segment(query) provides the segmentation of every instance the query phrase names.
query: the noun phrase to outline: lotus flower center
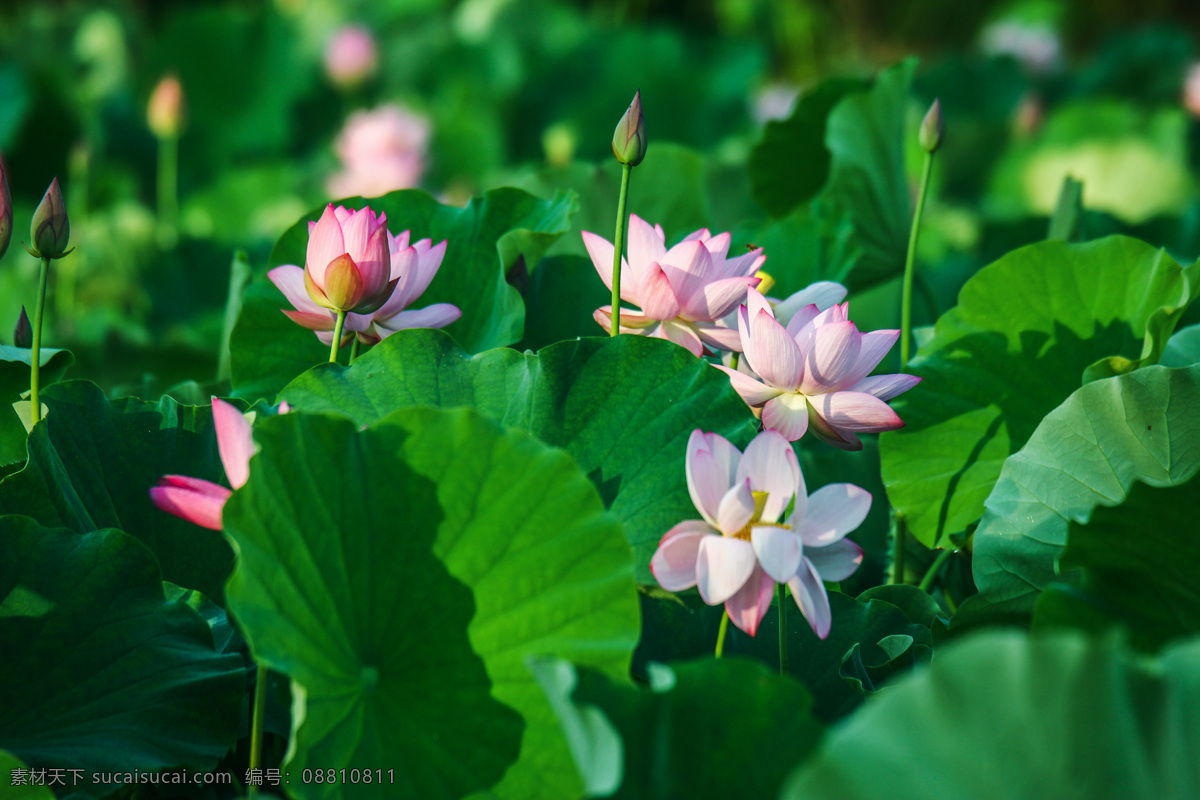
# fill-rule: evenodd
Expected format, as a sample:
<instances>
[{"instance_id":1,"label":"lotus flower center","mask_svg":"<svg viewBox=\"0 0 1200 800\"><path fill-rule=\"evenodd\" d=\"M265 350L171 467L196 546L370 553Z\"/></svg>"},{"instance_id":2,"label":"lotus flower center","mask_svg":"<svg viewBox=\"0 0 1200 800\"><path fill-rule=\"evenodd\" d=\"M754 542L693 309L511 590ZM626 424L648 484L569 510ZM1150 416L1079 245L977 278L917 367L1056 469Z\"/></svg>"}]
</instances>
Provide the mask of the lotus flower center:
<instances>
[{"instance_id":1,"label":"lotus flower center","mask_svg":"<svg viewBox=\"0 0 1200 800\"><path fill-rule=\"evenodd\" d=\"M754 502L754 510L751 518L742 529L733 534L732 537L751 542L752 527L776 527L790 529L789 525L772 521L762 521L761 518L769 493L761 491L752 491Z\"/></svg>"}]
</instances>

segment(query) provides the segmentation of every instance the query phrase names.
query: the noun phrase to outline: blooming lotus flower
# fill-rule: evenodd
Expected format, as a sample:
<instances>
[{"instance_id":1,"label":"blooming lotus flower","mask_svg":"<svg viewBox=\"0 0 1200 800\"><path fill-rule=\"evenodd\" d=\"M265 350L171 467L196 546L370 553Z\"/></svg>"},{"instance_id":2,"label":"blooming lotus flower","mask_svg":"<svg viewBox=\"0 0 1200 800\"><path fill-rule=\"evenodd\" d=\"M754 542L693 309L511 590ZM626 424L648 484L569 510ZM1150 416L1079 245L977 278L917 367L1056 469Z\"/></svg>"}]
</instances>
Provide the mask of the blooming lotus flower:
<instances>
[{"instance_id":1,"label":"blooming lotus flower","mask_svg":"<svg viewBox=\"0 0 1200 800\"><path fill-rule=\"evenodd\" d=\"M732 237L727 232L713 237L707 229L694 232L669 250L665 246L665 234L660 226L651 226L636 215L631 215L629 227L629 260L622 260L621 299L640 307L640 311L619 309L619 332L640 334L672 340L699 357L705 349L740 350L740 339L735 328L723 319L744 300L747 287L757 286L761 280L754 275L765 259L760 248L736 258L726 258ZM612 290L613 244L597 235L584 231L582 237L595 267L608 288ZM593 317L606 331L612 332L612 305L597 309Z\"/></svg>"},{"instance_id":2,"label":"blooming lotus flower","mask_svg":"<svg viewBox=\"0 0 1200 800\"><path fill-rule=\"evenodd\" d=\"M871 494L851 484L828 484L809 497L794 451L780 432L768 430L758 434L743 454L723 437L695 429L689 440L685 464L690 497L703 519L681 522L664 535L651 561L651 571L664 590L677 591L696 586L707 605L723 603L732 623L754 637L778 583L786 583L806 620L821 639L829 635L831 615L824 581L840 581L853 573L862 561L862 549L843 537L862 523L871 507ZM792 502L792 513L783 523L778 521Z\"/></svg>"},{"instance_id":3,"label":"blooming lotus flower","mask_svg":"<svg viewBox=\"0 0 1200 800\"><path fill-rule=\"evenodd\" d=\"M331 196L340 197L356 196L375 197L392 191L417 186L426 167L426 153L431 130L428 119L400 105L388 104L373 110L356 112L349 117L333 146L345 169L329 179L326 188Z\"/></svg>"},{"instance_id":4,"label":"blooming lotus flower","mask_svg":"<svg viewBox=\"0 0 1200 800\"><path fill-rule=\"evenodd\" d=\"M220 485L201 479L177 475L166 475L159 481L159 485L150 490L150 498L158 508L201 526L216 530L221 530L223 506L233 491ZM250 423L233 405L213 397L212 408L220 457L230 484L236 490L245 484L249 474L249 462L255 451Z\"/></svg>"},{"instance_id":5,"label":"blooming lotus flower","mask_svg":"<svg viewBox=\"0 0 1200 800\"><path fill-rule=\"evenodd\" d=\"M390 296L379 308L368 314L348 313L344 325L344 341L356 333L364 343L373 344L399 330L411 328L442 328L461 318L461 310L449 303L438 303L419 309L407 310L422 294L439 271L447 244L445 240L434 246L429 238L409 245L410 232L406 231L396 236L387 233L390 269L389 279L394 285ZM292 303L296 310L282 312L303 326L315 331L323 344L332 344L335 317L312 301L305 292L302 272L293 267L282 266L269 271L268 276Z\"/></svg>"},{"instance_id":6,"label":"blooming lotus flower","mask_svg":"<svg viewBox=\"0 0 1200 800\"><path fill-rule=\"evenodd\" d=\"M848 304L836 305L822 312L814 304L800 308L785 327L777 321L767 299L751 288L747 295L748 304L739 309L739 330L743 346L743 358L759 379L720 365L716 365L730 376L734 390L754 409L760 409L764 426L781 432L790 442L800 439L811 425L815 436L841 449L858 450L863 446L855 433L894 430L905 424L885 402L919 383L921 378L900 374L867 377L899 338L898 330L882 330L863 334L847 318Z\"/></svg>"}]
</instances>

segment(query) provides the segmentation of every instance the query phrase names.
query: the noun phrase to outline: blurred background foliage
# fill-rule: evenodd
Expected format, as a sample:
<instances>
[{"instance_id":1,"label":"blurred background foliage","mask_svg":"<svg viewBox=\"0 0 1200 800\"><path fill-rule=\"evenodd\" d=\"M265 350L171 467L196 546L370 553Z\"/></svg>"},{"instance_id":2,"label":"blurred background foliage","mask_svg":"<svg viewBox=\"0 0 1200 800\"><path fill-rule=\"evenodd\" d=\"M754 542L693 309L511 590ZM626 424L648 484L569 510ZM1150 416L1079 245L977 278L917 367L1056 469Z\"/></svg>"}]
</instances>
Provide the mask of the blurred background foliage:
<instances>
[{"instance_id":1,"label":"blurred background foliage","mask_svg":"<svg viewBox=\"0 0 1200 800\"><path fill-rule=\"evenodd\" d=\"M978 268L1018 245L1044 239L1065 176L1082 180L1085 212L1074 234L1081 239L1121 230L1165 246L1183 263L1200 256L1200 72L1195 72L1200 6L1186 0L981 2L858 0L371 0L227 0L223 2L114 2L0 3L0 146L16 206L16 239L53 176L64 183L76 252L55 265L47 342L72 349L107 391L154 397L184 379L216 378L232 264L239 251L260 271L276 239L305 212L336 197L416 186L455 206L491 187L515 184L544 197L568 187L581 195L574 227L547 255L560 259L583 255L578 229L611 233L617 171L608 151L612 130L636 89L641 89L652 146L632 185L631 210L660 223L674 240L696 227L735 231L735 248L754 241L801 263L782 266L794 276L829 276L837 267L804 264L843 259L855 246L843 219L819 204L787 212L762 206L750 165L771 121L789 117L797 98L816 97L830 79L865 81L912 54L919 57L907 113L913 135L904 155L910 187L919 164L915 127L934 96L941 98L947 126L920 252L924 289L916 314L926 324L954 304L958 289ZM146 125L146 103L167 74L178 75L186 98L186 121L178 141L178 217L166 236L156 186L159 142ZM0 267L0 342L8 343L21 306L34 300L37 262L14 245ZM882 273L851 296L862 328L896 327L898 282ZM350 25L374 39L373 62L348 79L329 64L331 42ZM372 151L400 170L386 187L355 184L373 173ZM393 122L364 125L359 145L346 128L368 111L391 106ZM815 170L829 170L827 155L801 156Z\"/></svg>"}]
</instances>

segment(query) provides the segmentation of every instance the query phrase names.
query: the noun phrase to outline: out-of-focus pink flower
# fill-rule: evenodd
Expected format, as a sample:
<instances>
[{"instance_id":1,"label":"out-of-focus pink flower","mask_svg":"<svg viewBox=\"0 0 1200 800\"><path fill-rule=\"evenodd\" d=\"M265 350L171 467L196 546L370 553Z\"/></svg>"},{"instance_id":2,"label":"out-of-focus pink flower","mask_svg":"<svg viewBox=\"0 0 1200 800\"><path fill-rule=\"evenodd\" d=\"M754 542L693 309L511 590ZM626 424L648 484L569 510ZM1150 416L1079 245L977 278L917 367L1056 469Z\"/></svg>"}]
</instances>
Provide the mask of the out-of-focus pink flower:
<instances>
[{"instance_id":1,"label":"out-of-focus pink flower","mask_svg":"<svg viewBox=\"0 0 1200 800\"><path fill-rule=\"evenodd\" d=\"M335 143L335 150L344 167L343 171L331 177L327 187L330 195L337 197L363 196L376 197L392 191L417 186L426 166L426 153L431 127L426 118L396 104L389 104L370 111L359 111L351 115Z\"/></svg>"},{"instance_id":2,"label":"out-of-focus pink flower","mask_svg":"<svg viewBox=\"0 0 1200 800\"><path fill-rule=\"evenodd\" d=\"M342 88L352 88L373 76L378 66L378 55L375 39L370 30L361 26L347 26L336 31L327 44L324 55L324 63L327 75L333 83Z\"/></svg>"},{"instance_id":3,"label":"out-of-focus pink flower","mask_svg":"<svg viewBox=\"0 0 1200 800\"><path fill-rule=\"evenodd\" d=\"M1200 117L1200 61L1190 66L1186 76L1183 92L1183 105L1193 116Z\"/></svg>"},{"instance_id":4,"label":"out-of-focus pink flower","mask_svg":"<svg viewBox=\"0 0 1200 800\"><path fill-rule=\"evenodd\" d=\"M390 268L389 279L394 285L388 298L378 309L369 313L348 313L344 325L343 345L355 334L365 343L373 344L399 330L411 328L442 328L461 318L461 310L449 303L440 303L417 309L408 309L422 294L439 271L446 249L446 240L434 246L429 238L410 245L410 231L397 235L387 234ZM267 275L294 305L295 311L283 310L289 317L303 326L315 331L324 344L332 344L335 316L311 300L305 290L302 271L286 265L271 270Z\"/></svg>"},{"instance_id":5,"label":"out-of-focus pink flower","mask_svg":"<svg viewBox=\"0 0 1200 800\"><path fill-rule=\"evenodd\" d=\"M270 271L269 277L291 302L296 310L283 312L301 326L317 331L333 330L337 311L368 313L382 306L396 285L392 273L385 213L375 214L369 207L356 211L329 204L319 221L309 223L309 238L305 268L286 264Z\"/></svg>"},{"instance_id":6,"label":"out-of-focus pink flower","mask_svg":"<svg viewBox=\"0 0 1200 800\"><path fill-rule=\"evenodd\" d=\"M708 347L714 350L740 350L740 340L735 328L723 319L744 299L747 288L757 286L761 280L753 275L765 260L761 248L734 258L727 258L731 237L728 232L714 236L706 229L694 232L669 250L665 246L665 234L660 226L651 226L636 215L630 215L628 261L622 259L621 299L639 307L640 311L619 309L619 332L646 335L674 341L698 356ZM585 230L582 235L586 248L602 280L611 291L614 250L612 243ZM611 332L613 311L610 304L597 310L593 316L605 330Z\"/></svg>"},{"instance_id":7,"label":"out-of-focus pink flower","mask_svg":"<svg viewBox=\"0 0 1200 800\"><path fill-rule=\"evenodd\" d=\"M716 365L730 376L733 387L752 408L759 408L764 425L781 433L790 441L799 440L810 427L818 438L841 449L858 450L863 446L855 433L893 430L904 426L903 420L884 402L920 383L920 378L905 374L868 376L895 343L900 331L887 329L863 334L847 318L848 304L836 305L822 312L814 304L798 309L786 328L777 321L767 300L754 289L747 292L747 304L739 309L739 330L743 344L743 357L759 379L720 365Z\"/></svg>"},{"instance_id":8,"label":"out-of-focus pink flower","mask_svg":"<svg viewBox=\"0 0 1200 800\"><path fill-rule=\"evenodd\" d=\"M177 137L182 131L184 121L185 109L183 88L178 76L171 74L162 78L152 93L147 106L147 118L148 126L154 135L161 139Z\"/></svg>"},{"instance_id":9,"label":"out-of-focus pink flower","mask_svg":"<svg viewBox=\"0 0 1200 800\"><path fill-rule=\"evenodd\" d=\"M1032 72L1042 74L1050 72L1060 66L1062 55L1062 44L1057 32L1050 24L1025 22L1020 20L1008 19L998 21L986 27L981 33L981 47L988 55L1011 55Z\"/></svg>"},{"instance_id":10,"label":"out-of-focus pink flower","mask_svg":"<svg viewBox=\"0 0 1200 800\"><path fill-rule=\"evenodd\" d=\"M150 490L150 498L158 508L201 526L216 530L221 530L223 506L233 491L220 485L201 479L177 475L166 475L159 481L159 485ZM234 491L244 485L249 475L249 462L255 451L250 424L234 406L214 397L212 401L212 409L217 436L219 454L228 479Z\"/></svg>"},{"instance_id":11,"label":"out-of-focus pink flower","mask_svg":"<svg viewBox=\"0 0 1200 800\"><path fill-rule=\"evenodd\" d=\"M871 494L853 484L828 484L809 497L796 456L786 439L775 430L762 431L748 446L744 455L723 437L696 429L690 437L685 462L688 487L693 503L704 519L681 522L666 533L652 559L650 568L660 586L672 592L696 586L707 605L723 603L732 623L753 637L779 583L786 583L803 615L820 639L828 636L832 616L823 582L843 580L855 571L864 557L861 548L843 537L862 523L871 507ZM790 517L780 522L790 502L794 505Z\"/></svg>"}]
</instances>

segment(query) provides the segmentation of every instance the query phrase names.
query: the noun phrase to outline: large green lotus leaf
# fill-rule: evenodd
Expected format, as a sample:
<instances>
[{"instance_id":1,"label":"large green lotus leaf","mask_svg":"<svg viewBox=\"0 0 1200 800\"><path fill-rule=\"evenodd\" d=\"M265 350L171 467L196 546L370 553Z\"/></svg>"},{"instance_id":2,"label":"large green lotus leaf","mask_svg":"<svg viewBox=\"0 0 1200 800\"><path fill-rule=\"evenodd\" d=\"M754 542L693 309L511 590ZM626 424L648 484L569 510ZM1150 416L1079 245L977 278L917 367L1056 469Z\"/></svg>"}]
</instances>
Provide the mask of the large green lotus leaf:
<instances>
[{"instance_id":1,"label":"large green lotus leaf","mask_svg":"<svg viewBox=\"0 0 1200 800\"><path fill-rule=\"evenodd\" d=\"M397 784L378 787L379 796L452 797L489 788L499 797L563 797L578 793L578 781L552 712L523 661L530 654L558 655L623 677L638 631L630 550L590 484L569 457L518 431L507 431L467 409L405 408L362 432L350 420L301 414L280 415L255 428L262 450L252 463L251 479L226 506L226 528L240 551L239 567L229 585L230 604L257 653L292 677L305 694L306 715L296 730L297 754L290 767L356 763L396 765Z\"/></svg>"},{"instance_id":2,"label":"large green lotus leaf","mask_svg":"<svg viewBox=\"0 0 1200 800\"><path fill-rule=\"evenodd\" d=\"M1200 365L1178 369L1155 366L1083 386L1044 418L1020 452L1007 460L986 505L986 511L974 537L973 573L980 594L969 601L972 613L1003 615L1031 613L1039 591L1057 577L1056 563L1068 541L1069 522L1086 522L1098 506L1121 504L1136 480L1162 487L1185 483L1200 467ZM1136 542L1156 535L1139 528Z\"/></svg>"},{"instance_id":3,"label":"large green lotus leaf","mask_svg":"<svg viewBox=\"0 0 1200 800\"><path fill-rule=\"evenodd\" d=\"M352 207L366 206L387 213L389 230L396 234L410 229L412 242L429 237L433 242L448 241L440 272L414 307L444 302L455 304L463 316L445 329L471 353L514 343L522 338L524 310L519 292L506 281L509 270L521 259L531 271L547 248L568 228L578 203L573 193L559 192L546 202L517 189L503 188L491 190L462 208L442 205L421 190L403 190L370 200L354 198L345 202ZM280 310L292 306L263 274L248 289L230 342L234 395L271 400L287 382L310 367L328 359L329 348L321 345L314 334L290 321ZM323 207L311 211L282 235L271 253L269 267L285 264L304 265L308 236L308 222L320 218Z\"/></svg>"},{"instance_id":4,"label":"large green lotus leaf","mask_svg":"<svg viewBox=\"0 0 1200 800\"><path fill-rule=\"evenodd\" d=\"M30 775L29 767L13 754L0 749L0 795L7 800L54 800L54 792L43 782L35 783Z\"/></svg>"},{"instance_id":5,"label":"large green lotus leaf","mask_svg":"<svg viewBox=\"0 0 1200 800\"><path fill-rule=\"evenodd\" d=\"M406 405L470 406L505 425L526 430L547 443L567 450L596 484L634 547L639 580L650 584L649 560L662 535L678 522L697 516L687 489L683 460L687 440L694 428L718 432L741 447L751 438L757 423L722 374L672 342L644 337L590 338L549 346L535 355L501 348L471 357L441 331L417 330L395 333L347 368L323 365L297 378L279 396L302 410L344 414L366 425Z\"/></svg>"},{"instance_id":6,"label":"large green lotus leaf","mask_svg":"<svg viewBox=\"0 0 1200 800\"><path fill-rule=\"evenodd\" d=\"M816 281L828 280L846 283L861 253L851 221L841 210L825 201L817 201L798 207L785 217L766 223L752 223L739 229L736 237L763 248L768 257L764 268L776 282L776 287L769 292L771 296L785 298Z\"/></svg>"},{"instance_id":7,"label":"large green lotus leaf","mask_svg":"<svg viewBox=\"0 0 1200 800\"><path fill-rule=\"evenodd\" d=\"M545 659L531 665L559 715L584 781L593 795L628 799L774 797L791 767L814 749L824 729L811 714L812 697L801 684L772 670L760 662L739 658L709 659L670 665L654 664L649 690L614 682L590 669L577 669L565 660Z\"/></svg>"},{"instance_id":8,"label":"large green lotus leaf","mask_svg":"<svg viewBox=\"0 0 1200 800\"><path fill-rule=\"evenodd\" d=\"M1168 487L1154 487L1139 481L1130 488L1125 502L1118 506L1098 508L1086 524L1071 523L1067 546L1059 562L1063 570L1082 568L1083 574L1081 590L1054 589L1064 594L1058 600L1073 609L1067 614L1062 605L1047 610L1040 597L1035 610L1034 625L1074 623L1076 610L1085 613L1079 627L1094 628L1096 616L1125 623L1134 643L1151 650L1171 639L1200 632L1200 539L1196 535L1196 500L1200 495L1200 471L1187 482Z\"/></svg>"},{"instance_id":9,"label":"large green lotus leaf","mask_svg":"<svg viewBox=\"0 0 1200 800\"><path fill-rule=\"evenodd\" d=\"M793 774L781 796L784 800L848 800L900 797L916 800L957 797L981 800L1120 798L1127 800L1185 800L1200 796L1200 686L1200 640L1192 639L1168 649L1157 664L1146 664L1112 637L1092 640L1077 633L1033 636L1014 631L985 631L947 647L930 666L880 694L829 735L815 754Z\"/></svg>"},{"instance_id":10,"label":"large green lotus leaf","mask_svg":"<svg viewBox=\"0 0 1200 800\"><path fill-rule=\"evenodd\" d=\"M80 534L65 529L44 527L26 516L0 516L0 652L0 682L9 689L0 711L0 747L9 750L31 766L112 772L147 771L170 768L212 769L235 743L245 684L242 657L236 653L217 654L207 624L185 604L164 598L160 572L152 554L134 538L112 529ZM116 787L81 781L73 788L99 797Z\"/></svg>"},{"instance_id":11,"label":"large green lotus leaf","mask_svg":"<svg viewBox=\"0 0 1200 800\"><path fill-rule=\"evenodd\" d=\"M826 143L826 129L829 116L838 103L849 95L867 88L867 82L856 78L835 78L823 82L800 98L787 119L768 122L764 128L761 141L751 151L748 168L754 199L773 217L785 217L798 206L812 199L824 186L830 174L832 154Z\"/></svg>"},{"instance_id":12,"label":"large green lotus leaf","mask_svg":"<svg viewBox=\"0 0 1200 800\"><path fill-rule=\"evenodd\" d=\"M833 624L825 641L817 637L789 595L787 602L789 673L803 682L813 694L815 716L830 722L852 711L865 696L894 674L930 657L934 617L927 598L914 597L921 592L914 586L878 587L856 598L834 591L828 592ZM706 607L697 595L689 592L678 598L642 597L643 629L634 662L634 674L649 675L651 662L673 662L713 653L724 607ZM778 666L778 604L766 613L754 638L730 625L724 653L750 655L771 665Z\"/></svg>"},{"instance_id":13,"label":"large green lotus leaf","mask_svg":"<svg viewBox=\"0 0 1200 800\"><path fill-rule=\"evenodd\" d=\"M855 241L863 252L848 279L848 287L855 291L887 280L903 272L912 216L912 203L905 167L905 144L911 133L908 114L916 59L909 59L881 73L870 91L851 95L840 102L828 118L825 142L832 156L829 181L822 195L847 213L854 225Z\"/></svg>"},{"instance_id":14,"label":"large green lotus leaf","mask_svg":"<svg viewBox=\"0 0 1200 800\"><path fill-rule=\"evenodd\" d=\"M1168 340L1159 363L1168 367L1183 367L1200 362L1200 323L1177 330Z\"/></svg>"},{"instance_id":15,"label":"large green lotus leaf","mask_svg":"<svg viewBox=\"0 0 1200 800\"><path fill-rule=\"evenodd\" d=\"M1043 419L1081 385L1083 372L1099 360L1115 355L1139 358L1148 322L1164 307L1183 309L1200 287L1200 264L1183 269L1160 250L1126 237L1111 237L1082 244L1045 242L1018 249L985 268L963 286L957 306L937 320L932 339L922 346L907 371L925 378L921 384L897 398L893 406L908 427L881 435L883 476L893 507L906 517L911 532L931 547L978 519L1008 457L1023 447Z\"/></svg>"},{"instance_id":16,"label":"large green lotus leaf","mask_svg":"<svg viewBox=\"0 0 1200 800\"><path fill-rule=\"evenodd\" d=\"M0 481L0 514L23 514L51 527L63 526L80 533L106 528L121 529L143 542L157 556L165 580L199 590L220 603L234 556L219 532L205 529L155 508L148 493L164 474L179 474L217 482L223 477L210 408L179 405L167 396L153 404L130 398L110 402L94 383L70 380L47 388L41 400L49 409L46 419L34 429L28 439L29 459L24 468Z\"/></svg>"},{"instance_id":17,"label":"large green lotus leaf","mask_svg":"<svg viewBox=\"0 0 1200 800\"><path fill-rule=\"evenodd\" d=\"M600 336L604 332L593 316L594 310L611 303L611 293L599 277L591 260L585 257L569 256L546 257L532 273L523 292L526 313L524 337L517 349L537 350L558 342L583 337Z\"/></svg>"},{"instance_id":18,"label":"large green lotus leaf","mask_svg":"<svg viewBox=\"0 0 1200 800\"><path fill-rule=\"evenodd\" d=\"M0 467L26 458L26 445L27 431L13 406L30 387L32 350L5 345L0 345ZM74 363L74 357L69 351L45 348L40 351L40 385L42 391L50 384L61 379L66 370Z\"/></svg>"}]
</instances>

